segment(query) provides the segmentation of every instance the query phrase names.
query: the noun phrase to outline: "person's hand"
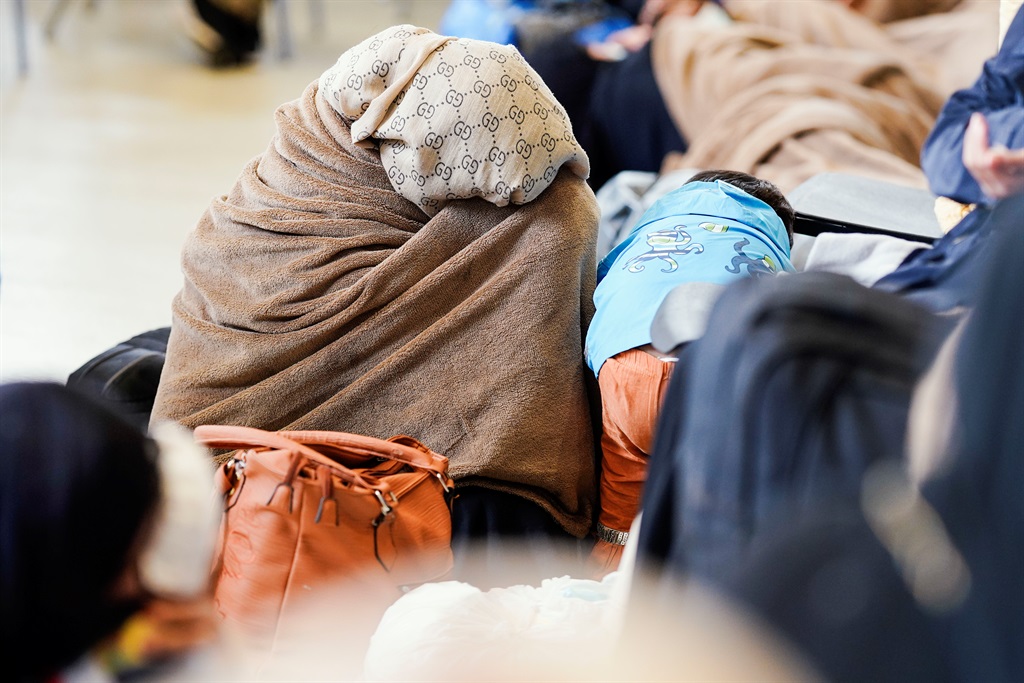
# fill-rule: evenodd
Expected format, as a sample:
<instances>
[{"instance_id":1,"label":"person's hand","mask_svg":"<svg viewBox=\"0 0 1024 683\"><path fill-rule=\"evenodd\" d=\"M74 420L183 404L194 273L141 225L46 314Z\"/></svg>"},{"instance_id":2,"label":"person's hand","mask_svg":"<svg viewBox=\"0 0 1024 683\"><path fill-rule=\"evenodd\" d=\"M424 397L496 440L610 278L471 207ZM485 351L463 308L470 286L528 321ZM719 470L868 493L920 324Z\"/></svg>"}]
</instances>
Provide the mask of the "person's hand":
<instances>
[{"instance_id":1,"label":"person's hand","mask_svg":"<svg viewBox=\"0 0 1024 683\"><path fill-rule=\"evenodd\" d=\"M111 641L100 652L100 658L113 670L127 670L143 668L152 663L170 657L183 654L214 641L217 637L219 621L210 596L203 596L192 600L181 601L156 598L151 600L138 612L128 619Z\"/></svg>"},{"instance_id":2,"label":"person's hand","mask_svg":"<svg viewBox=\"0 0 1024 683\"><path fill-rule=\"evenodd\" d=\"M631 53L639 51L649 42L652 34L652 29L649 25L637 24L611 33L604 42L587 44L586 51L592 60L612 62L624 59Z\"/></svg>"},{"instance_id":3,"label":"person's hand","mask_svg":"<svg viewBox=\"0 0 1024 683\"><path fill-rule=\"evenodd\" d=\"M203 597L186 601L176 601L161 599L152 600L143 610L142 614L150 626L149 636L144 644L144 655L149 658L157 658L181 653L210 642L216 639L218 620L211 598Z\"/></svg>"},{"instance_id":4,"label":"person's hand","mask_svg":"<svg viewBox=\"0 0 1024 683\"><path fill-rule=\"evenodd\" d=\"M652 26L663 17L671 15L692 16L698 12L703 4L704 0L646 0L641 10L638 20L638 24Z\"/></svg>"},{"instance_id":5,"label":"person's hand","mask_svg":"<svg viewBox=\"0 0 1024 683\"><path fill-rule=\"evenodd\" d=\"M645 46L651 37L652 31L650 26L644 25L636 25L616 31L607 37L607 42L615 43L620 45L630 52L634 52L638 51Z\"/></svg>"},{"instance_id":6,"label":"person's hand","mask_svg":"<svg viewBox=\"0 0 1024 683\"><path fill-rule=\"evenodd\" d=\"M993 199L1000 199L1024 192L1024 148L1012 150L1002 145L990 146L988 122L982 113L976 113L972 115L964 134L962 158L965 167L978 183L984 194Z\"/></svg>"},{"instance_id":7,"label":"person's hand","mask_svg":"<svg viewBox=\"0 0 1024 683\"><path fill-rule=\"evenodd\" d=\"M587 44L586 50L591 59L598 61L619 61L626 58L631 53L639 51L650 41L654 24L663 17L671 15L694 16L700 9L705 0L646 0L640 14L636 25L612 33L604 42Z\"/></svg>"},{"instance_id":8,"label":"person's hand","mask_svg":"<svg viewBox=\"0 0 1024 683\"><path fill-rule=\"evenodd\" d=\"M640 50L649 42L651 35L651 27L643 25L636 25L614 32L603 42L587 44L586 50L591 59L598 61L619 61L626 58L628 54Z\"/></svg>"}]
</instances>

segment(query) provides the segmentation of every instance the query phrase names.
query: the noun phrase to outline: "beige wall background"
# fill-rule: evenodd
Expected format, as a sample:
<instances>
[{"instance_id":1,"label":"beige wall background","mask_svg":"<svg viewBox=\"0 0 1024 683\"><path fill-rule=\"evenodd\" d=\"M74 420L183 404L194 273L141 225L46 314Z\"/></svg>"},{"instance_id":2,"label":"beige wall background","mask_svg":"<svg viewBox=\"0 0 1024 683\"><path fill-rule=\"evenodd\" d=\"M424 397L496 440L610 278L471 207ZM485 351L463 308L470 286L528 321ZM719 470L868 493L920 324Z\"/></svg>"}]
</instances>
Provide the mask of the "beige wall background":
<instances>
[{"instance_id":1,"label":"beige wall background","mask_svg":"<svg viewBox=\"0 0 1024 683\"><path fill-rule=\"evenodd\" d=\"M128 337L170 323L170 302L180 287L179 253L182 242L213 196L227 192L245 163L266 148L274 131L273 112L279 104L295 98L347 48L382 28L407 21L435 29L448 2L436 0L285 0L294 55L285 61L276 54L282 26L272 4L265 14L265 47L255 64L221 72L207 68L185 34L180 14L187 0L70 0L51 40L43 36L44 23L57 0L25 2L29 69L25 78L17 75L15 0L0 0L0 379L63 379L88 359Z\"/></svg>"}]
</instances>

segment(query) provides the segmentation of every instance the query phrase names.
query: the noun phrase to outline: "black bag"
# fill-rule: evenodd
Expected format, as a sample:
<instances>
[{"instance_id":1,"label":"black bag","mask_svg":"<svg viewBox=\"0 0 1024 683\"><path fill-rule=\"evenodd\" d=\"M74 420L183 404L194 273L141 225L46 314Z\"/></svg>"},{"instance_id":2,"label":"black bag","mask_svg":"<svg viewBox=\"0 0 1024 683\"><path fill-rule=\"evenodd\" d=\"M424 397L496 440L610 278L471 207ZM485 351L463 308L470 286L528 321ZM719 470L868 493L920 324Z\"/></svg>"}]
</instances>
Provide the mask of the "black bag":
<instances>
[{"instance_id":1,"label":"black bag","mask_svg":"<svg viewBox=\"0 0 1024 683\"><path fill-rule=\"evenodd\" d=\"M907 413L913 387L937 349L947 327L938 317L894 295L865 288L844 276L827 273L806 273L737 282L725 291L711 312L706 333L683 349L663 405L642 506L638 564L642 570L693 575L713 581L721 580L741 563L752 541L786 511L802 510L818 501L857 495L862 474L874 461L902 456Z\"/></svg>"},{"instance_id":2,"label":"black bag","mask_svg":"<svg viewBox=\"0 0 1024 683\"><path fill-rule=\"evenodd\" d=\"M160 377L166 356L170 327L149 331L131 338L94 357L70 375L66 384L70 388L93 397L143 431L147 431Z\"/></svg>"}]
</instances>

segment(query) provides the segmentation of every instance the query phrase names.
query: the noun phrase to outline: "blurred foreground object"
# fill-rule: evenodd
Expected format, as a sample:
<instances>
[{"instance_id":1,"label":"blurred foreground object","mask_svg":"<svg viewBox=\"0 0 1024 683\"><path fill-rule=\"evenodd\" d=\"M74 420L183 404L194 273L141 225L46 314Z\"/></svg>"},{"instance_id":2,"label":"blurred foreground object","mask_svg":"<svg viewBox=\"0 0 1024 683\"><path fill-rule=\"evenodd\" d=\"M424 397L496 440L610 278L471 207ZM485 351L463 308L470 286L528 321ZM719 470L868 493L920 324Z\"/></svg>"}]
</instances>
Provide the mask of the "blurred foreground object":
<instances>
[{"instance_id":1,"label":"blurred foreground object","mask_svg":"<svg viewBox=\"0 0 1024 683\"><path fill-rule=\"evenodd\" d=\"M211 642L217 634L207 588L215 528L212 510L211 468L208 455L175 427L159 427L153 440L89 398L59 385L26 383L0 386L0 604L4 674L16 681L38 680L57 675L78 660L117 675L133 669L147 670L158 662ZM115 635L128 619L126 629Z\"/></svg>"}]
</instances>

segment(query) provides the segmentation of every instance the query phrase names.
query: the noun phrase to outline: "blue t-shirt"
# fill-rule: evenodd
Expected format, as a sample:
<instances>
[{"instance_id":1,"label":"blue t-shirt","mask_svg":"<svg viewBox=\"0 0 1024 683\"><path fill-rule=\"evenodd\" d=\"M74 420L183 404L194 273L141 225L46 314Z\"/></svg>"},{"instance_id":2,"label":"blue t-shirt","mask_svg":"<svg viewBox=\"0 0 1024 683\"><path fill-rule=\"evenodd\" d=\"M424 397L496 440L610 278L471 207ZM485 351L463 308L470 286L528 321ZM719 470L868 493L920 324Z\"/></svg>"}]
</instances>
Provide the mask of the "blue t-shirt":
<instances>
[{"instance_id":1,"label":"blue t-shirt","mask_svg":"<svg viewBox=\"0 0 1024 683\"><path fill-rule=\"evenodd\" d=\"M598 284L594 296L596 311L587 334L585 355L588 364L596 376L608 357L651 342L650 327L656 312L669 291L682 283L697 282L725 284L742 277L772 275L780 271L791 271L789 238L782 220L768 204L723 181L689 183L661 198L644 214L627 237L600 262L597 274Z\"/></svg>"}]
</instances>

